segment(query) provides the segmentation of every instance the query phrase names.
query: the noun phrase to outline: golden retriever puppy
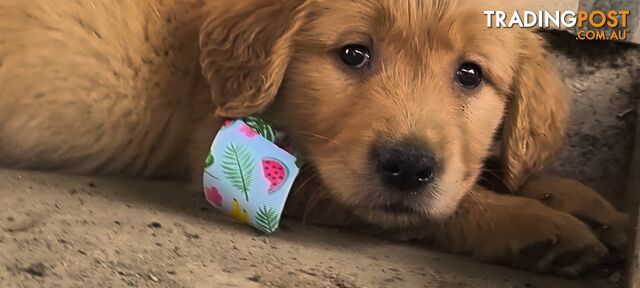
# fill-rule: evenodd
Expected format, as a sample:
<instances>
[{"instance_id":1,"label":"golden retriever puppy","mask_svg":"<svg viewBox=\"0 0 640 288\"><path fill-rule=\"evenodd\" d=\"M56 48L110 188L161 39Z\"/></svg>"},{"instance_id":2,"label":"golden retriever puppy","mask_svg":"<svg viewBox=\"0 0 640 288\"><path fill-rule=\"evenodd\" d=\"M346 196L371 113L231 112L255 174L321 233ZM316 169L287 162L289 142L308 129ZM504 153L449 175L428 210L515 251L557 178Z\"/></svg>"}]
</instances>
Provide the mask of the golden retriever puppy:
<instances>
[{"instance_id":1,"label":"golden retriever puppy","mask_svg":"<svg viewBox=\"0 0 640 288\"><path fill-rule=\"evenodd\" d=\"M366 0L341 1L323 0L218 0L205 4L198 0L150 1L64 1L10 0L0 5L0 165L90 174L115 174L139 177L183 177L201 174L203 158L223 118L261 115L291 135L308 164L288 202L287 212L308 222L336 225L370 225L397 239L422 241L451 252L468 254L483 260L539 271L572 276L596 264L609 253L626 247L626 218L592 190L575 181L535 175L554 157L561 145L567 117L566 91L545 58L540 39L528 30L486 28L482 8L472 1ZM498 147L502 182L514 195L499 194L477 184L493 147Z\"/></svg>"}]
</instances>

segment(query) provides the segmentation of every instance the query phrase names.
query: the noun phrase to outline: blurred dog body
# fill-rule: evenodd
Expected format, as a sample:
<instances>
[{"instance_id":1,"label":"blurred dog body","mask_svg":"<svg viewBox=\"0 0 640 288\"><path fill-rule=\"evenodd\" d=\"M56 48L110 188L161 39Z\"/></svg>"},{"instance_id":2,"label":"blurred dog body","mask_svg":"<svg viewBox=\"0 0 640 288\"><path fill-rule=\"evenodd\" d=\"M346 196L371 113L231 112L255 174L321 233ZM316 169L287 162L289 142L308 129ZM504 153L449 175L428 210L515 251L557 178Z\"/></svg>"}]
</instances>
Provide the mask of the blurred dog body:
<instances>
[{"instance_id":1,"label":"blurred dog body","mask_svg":"<svg viewBox=\"0 0 640 288\"><path fill-rule=\"evenodd\" d=\"M211 110L210 100L203 81L198 63L198 15L202 5L199 1L65 1L61 2L33 1L3 1L0 5L0 126L0 165L11 167L91 174L115 174L139 177L174 176L185 178L189 163L185 156L194 126Z\"/></svg>"}]
</instances>

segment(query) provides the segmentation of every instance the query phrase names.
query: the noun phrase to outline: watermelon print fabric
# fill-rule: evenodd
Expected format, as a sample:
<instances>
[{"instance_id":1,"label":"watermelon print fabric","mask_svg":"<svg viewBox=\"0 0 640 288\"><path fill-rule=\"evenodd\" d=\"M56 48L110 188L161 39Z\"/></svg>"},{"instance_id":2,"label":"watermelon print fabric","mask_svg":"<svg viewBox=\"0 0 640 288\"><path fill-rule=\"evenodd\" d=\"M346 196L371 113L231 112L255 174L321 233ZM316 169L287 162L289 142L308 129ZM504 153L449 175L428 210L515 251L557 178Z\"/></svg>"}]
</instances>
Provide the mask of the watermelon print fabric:
<instances>
[{"instance_id":1,"label":"watermelon print fabric","mask_svg":"<svg viewBox=\"0 0 640 288\"><path fill-rule=\"evenodd\" d=\"M203 183L206 200L215 207L267 234L273 233L277 228L289 192L299 170L300 161L296 159L294 150L284 133L277 131L267 122L259 118L248 117L246 118L226 121L214 139L205 161L205 169L203 175Z\"/></svg>"}]
</instances>

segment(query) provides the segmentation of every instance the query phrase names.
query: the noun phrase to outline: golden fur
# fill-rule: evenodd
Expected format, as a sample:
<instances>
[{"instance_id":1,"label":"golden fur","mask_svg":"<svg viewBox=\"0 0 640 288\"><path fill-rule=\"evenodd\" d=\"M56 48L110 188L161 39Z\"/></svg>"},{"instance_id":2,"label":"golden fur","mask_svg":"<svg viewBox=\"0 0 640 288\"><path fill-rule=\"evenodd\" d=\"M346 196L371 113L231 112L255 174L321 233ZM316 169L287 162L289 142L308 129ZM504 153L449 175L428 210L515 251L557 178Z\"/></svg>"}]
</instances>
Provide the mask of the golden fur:
<instances>
[{"instance_id":1,"label":"golden fur","mask_svg":"<svg viewBox=\"0 0 640 288\"><path fill-rule=\"evenodd\" d=\"M11 0L0 4L0 162L4 166L94 174L115 174L139 177L183 177L200 172L202 159L222 118L260 114L289 133L309 164L289 201L288 214L316 223L339 225L374 223L396 239L418 239L455 253L467 253L484 260L572 276L592 265L613 249L624 250L626 219L595 192L572 180L545 177L528 180L549 162L561 147L567 115L566 91L544 56L541 40L528 30L485 28L481 6L465 1L426 1L374 0L344 1L314 0L216 0L207 5L198 0L148 1L74 1L56 2ZM411 213L394 214L376 208L396 196L381 188L368 160L368 150L376 141L409 138L428 145L444 168L426 194L412 195ZM500 126L501 181L518 196L496 194L476 184L486 159L490 156ZM370 45L374 54L371 70L351 71L339 62L336 49L351 43ZM480 64L486 77L479 89L464 90L453 83L454 70L465 60ZM593 230L578 219L588 222L608 225L606 230Z\"/></svg>"}]
</instances>

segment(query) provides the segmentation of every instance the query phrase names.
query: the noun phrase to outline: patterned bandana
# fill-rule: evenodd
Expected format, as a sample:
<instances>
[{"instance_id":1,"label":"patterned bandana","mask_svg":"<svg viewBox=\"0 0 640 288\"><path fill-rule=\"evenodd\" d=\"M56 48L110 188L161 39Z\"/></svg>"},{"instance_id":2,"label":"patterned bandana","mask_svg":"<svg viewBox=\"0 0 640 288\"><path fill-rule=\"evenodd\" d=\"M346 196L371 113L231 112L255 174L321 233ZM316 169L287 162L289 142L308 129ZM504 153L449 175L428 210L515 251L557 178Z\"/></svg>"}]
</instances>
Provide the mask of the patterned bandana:
<instances>
[{"instance_id":1,"label":"patterned bandana","mask_svg":"<svg viewBox=\"0 0 640 288\"><path fill-rule=\"evenodd\" d=\"M227 120L223 125L214 139L206 160L203 178L204 190L207 201L215 207L248 224L267 234L273 233L277 229L284 206L292 185L299 172L301 163L296 157L296 153L285 134L274 129L271 124L259 118L247 117L242 119Z\"/></svg>"}]
</instances>

